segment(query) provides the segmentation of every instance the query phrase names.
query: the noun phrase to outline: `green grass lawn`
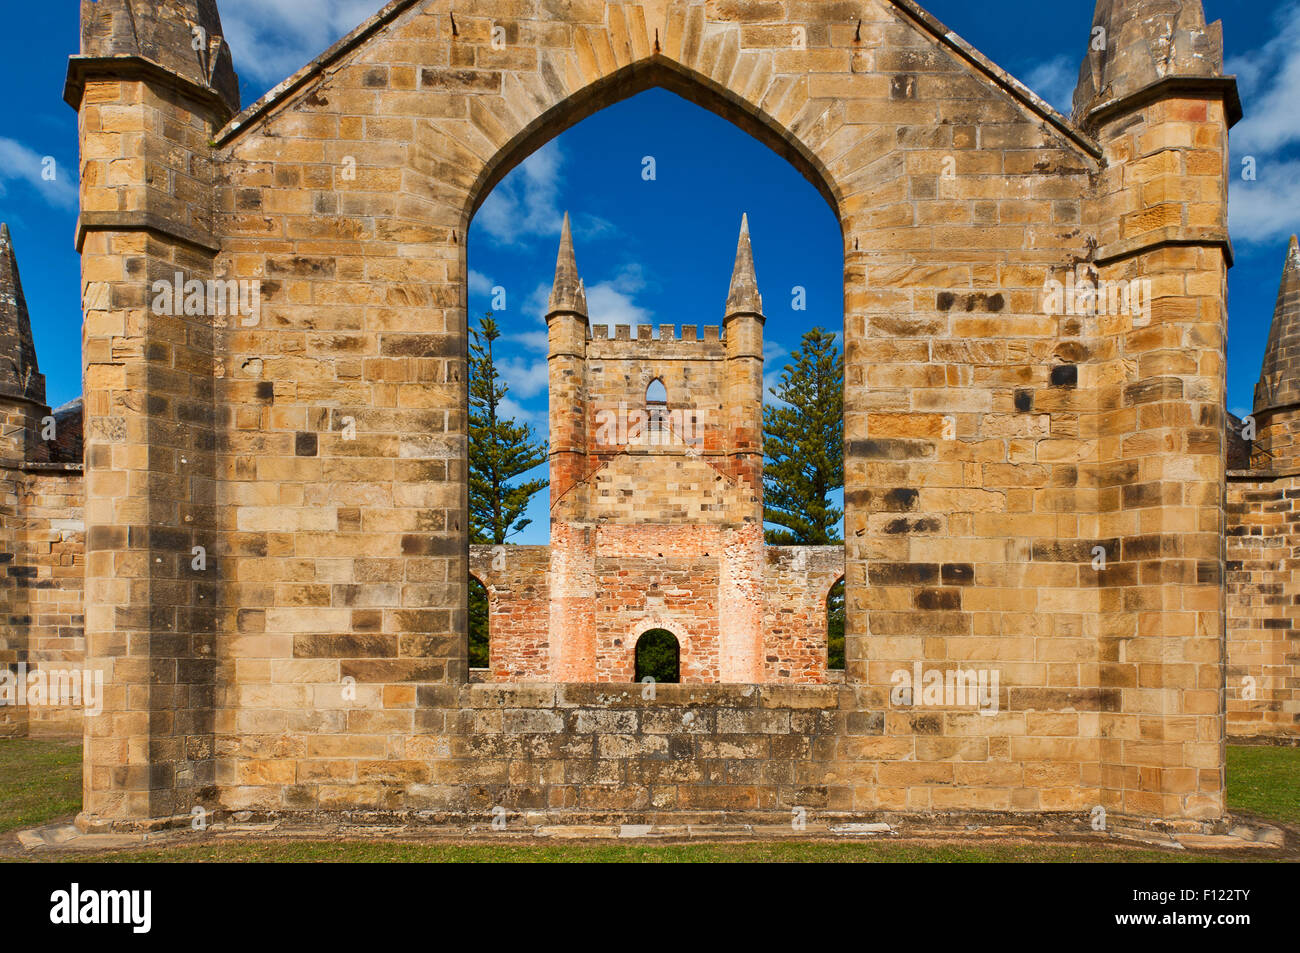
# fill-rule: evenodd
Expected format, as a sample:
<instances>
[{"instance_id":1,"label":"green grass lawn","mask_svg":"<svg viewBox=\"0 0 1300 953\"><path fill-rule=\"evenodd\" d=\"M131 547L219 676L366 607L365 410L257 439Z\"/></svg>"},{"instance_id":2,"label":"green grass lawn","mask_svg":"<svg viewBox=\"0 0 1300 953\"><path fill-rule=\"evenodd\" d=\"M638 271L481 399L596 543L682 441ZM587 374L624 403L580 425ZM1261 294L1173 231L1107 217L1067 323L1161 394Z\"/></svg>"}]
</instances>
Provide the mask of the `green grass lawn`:
<instances>
[{"instance_id":1,"label":"green grass lawn","mask_svg":"<svg viewBox=\"0 0 1300 953\"><path fill-rule=\"evenodd\" d=\"M1222 858L1206 854L1139 849L1103 844L983 844L979 845L896 843L882 842L759 842L660 844L646 843L554 844L408 844L388 842L328 842L308 841L236 842L99 854L92 857L65 855L58 859L69 862L147 863L151 862L476 863L780 863L784 862L985 863L995 862L1080 863L1096 862L1179 863L1221 862ZM1272 858L1252 856L1244 859L1255 862Z\"/></svg>"},{"instance_id":2,"label":"green grass lawn","mask_svg":"<svg viewBox=\"0 0 1300 953\"><path fill-rule=\"evenodd\" d=\"M14 830L43 824L65 817L70 817L80 810L82 793L81 747L78 743L7 739L0 741L0 834Z\"/></svg>"},{"instance_id":3,"label":"green grass lawn","mask_svg":"<svg viewBox=\"0 0 1300 953\"><path fill-rule=\"evenodd\" d=\"M665 844L652 842L587 844L559 842L537 844L417 843L363 841L234 840L225 842L97 854L63 854L57 859L80 862L604 862L698 863L711 862L932 862L955 863L1008 862L1210 862L1223 859L1214 855L1160 851L1116 844L1068 843L901 843L888 841L820 842L805 841ZM80 745L50 741L0 740L0 834L73 816L81 805ZM1300 748L1234 747L1228 748L1228 801L1230 809L1285 823L1300 823ZM1272 859L1266 854L1251 854L1247 859L1255 861Z\"/></svg>"},{"instance_id":4,"label":"green grass lawn","mask_svg":"<svg viewBox=\"0 0 1300 953\"><path fill-rule=\"evenodd\" d=\"M1288 748L1269 746L1229 746L1227 750L1227 802L1230 810L1246 812L1265 818L1286 823L1300 824L1300 748Z\"/></svg>"}]
</instances>

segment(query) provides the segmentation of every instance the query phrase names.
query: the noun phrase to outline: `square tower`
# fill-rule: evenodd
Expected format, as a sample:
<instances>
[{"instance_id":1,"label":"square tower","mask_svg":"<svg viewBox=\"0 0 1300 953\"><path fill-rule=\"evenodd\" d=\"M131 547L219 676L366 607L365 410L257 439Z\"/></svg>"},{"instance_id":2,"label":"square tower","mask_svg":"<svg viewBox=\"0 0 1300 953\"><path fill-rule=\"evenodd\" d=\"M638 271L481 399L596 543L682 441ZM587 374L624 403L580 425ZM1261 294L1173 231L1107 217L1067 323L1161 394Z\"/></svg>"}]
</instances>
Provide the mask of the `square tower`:
<instances>
[{"instance_id":1,"label":"square tower","mask_svg":"<svg viewBox=\"0 0 1300 953\"><path fill-rule=\"evenodd\" d=\"M551 450L550 660L552 677L567 681L630 681L634 677L636 642L647 630L666 629L678 640L683 682L760 681L763 597L762 394L763 313L754 272L747 218L743 223L723 328L668 325L608 328L591 326L566 215L548 316Z\"/></svg>"}]
</instances>

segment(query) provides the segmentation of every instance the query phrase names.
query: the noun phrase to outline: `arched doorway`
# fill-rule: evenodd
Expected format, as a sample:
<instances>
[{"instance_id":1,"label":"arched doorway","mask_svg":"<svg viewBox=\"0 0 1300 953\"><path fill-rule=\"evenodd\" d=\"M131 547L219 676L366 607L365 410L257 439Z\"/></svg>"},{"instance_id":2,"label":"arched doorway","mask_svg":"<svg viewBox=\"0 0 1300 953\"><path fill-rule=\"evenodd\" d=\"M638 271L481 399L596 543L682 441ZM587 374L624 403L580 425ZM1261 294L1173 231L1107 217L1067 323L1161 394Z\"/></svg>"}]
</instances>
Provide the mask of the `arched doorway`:
<instances>
[{"instance_id":1,"label":"arched doorway","mask_svg":"<svg viewBox=\"0 0 1300 953\"><path fill-rule=\"evenodd\" d=\"M676 637L666 629L651 629L641 635L636 644L635 651L635 681L640 682L647 678L651 678L657 683L676 683L680 681L680 646Z\"/></svg>"}]
</instances>

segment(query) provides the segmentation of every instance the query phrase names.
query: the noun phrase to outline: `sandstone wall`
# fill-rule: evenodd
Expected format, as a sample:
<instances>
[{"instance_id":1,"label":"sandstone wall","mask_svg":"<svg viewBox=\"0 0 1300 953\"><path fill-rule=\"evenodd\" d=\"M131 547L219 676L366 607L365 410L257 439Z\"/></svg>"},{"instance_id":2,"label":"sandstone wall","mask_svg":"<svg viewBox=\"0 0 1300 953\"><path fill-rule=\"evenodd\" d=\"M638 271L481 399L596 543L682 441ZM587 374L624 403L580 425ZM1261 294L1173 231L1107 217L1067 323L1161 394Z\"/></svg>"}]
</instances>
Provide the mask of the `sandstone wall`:
<instances>
[{"instance_id":1,"label":"sandstone wall","mask_svg":"<svg viewBox=\"0 0 1300 953\"><path fill-rule=\"evenodd\" d=\"M1297 631L1296 573L1298 549L1296 500L1300 499L1300 480L1293 476L1241 472L1230 475L1227 500L1227 707L1227 729L1230 736L1259 739L1296 738L1300 733L1300 635Z\"/></svg>"},{"instance_id":2,"label":"sandstone wall","mask_svg":"<svg viewBox=\"0 0 1300 953\"><path fill-rule=\"evenodd\" d=\"M133 823L206 803L230 809L451 808L469 784L568 770L555 748L497 747L466 716L465 234L472 215L500 177L558 131L631 94L659 84L727 117L794 162L838 212L845 248L846 685L836 702L834 780L854 809L1106 811L1159 823L1216 824L1223 816L1222 510L1225 114L1218 92L1164 91L1074 127L905 0L740 4L701 2L456 3L399 0L339 48L222 130L213 105L106 72L85 82L83 207L102 210L82 253L87 282L106 285L87 317L88 629L92 656L111 657L120 706L88 728L86 822ZM140 280L174 268L263 282L263 312L256 326L147 315ZM591 526L557 523L552 535L553 617L580 637L549 677L571 680L600 635L582 601L600 570ZM1155 284L1150 322L1090 321L1044 308L1044 282L1082 264ZM721 678L761 671L761 527L724 541L723 593L749 622L719 636ZM914 668L998 672L997 711L891 700L893 676ZM654 765L635 751L605 768L630 790L648 791ZM209 235L185 236L127 215L136 199L165 223L207 224L205 196L216 196ZM210 543L215 571L195 580L179 558L197 539ZM464 752L451 788L430 784L443 743ZM601 740L548 714L548 745ZM122 157L139 175L120 187L106 167ZM1098 545L1121 565L1108 577L1092 569Z\"/></svg>"},{"instance_id":3,"label":"sandstone wall","mask_svg":"<svg viewBox=\"0 0 1300 953\"><path fill-rule=\"evenodd\" d=\"M39 464L0 470L0 527L0 561L4 574L4 597L0 602L4 623L0 630L0 664L16 669L17 662L26 662L26 673L81 673L85 665L84 610L85 537L84 520L84 485L79 465ZM79 737L83 729L81 696L76 696L71 705L54 703L54 698L22 708L0 706L0 735L39 737Z\"/></svg>"},{"instance_id":4,"label":"sandstone wall","mask_svg":"<svg viewBox=\"0 0 1300 953\"><path fill-rule=\"evenodd\" d=\"M538 142L527 123L545 113L551 130L656 81L736 120L815 173L840 211L846 238L846 355L848 676L870 704L859 717L885 717L890 674L914 663L999 670L1020 709L972 722L964 712L900 713L894 722L920 805L952 780L951 756L989 763L986 785L953 788L942 801L1080 811L1096 799L1101 748L1097 714L1123 697L1100 689L1099 594L1086 556L1096 542L1097 489L1083 476L1099 445L1080 425L1098 381L1085 366L1106 348L1099 329L1041 311L1044 279L1086 255L1097 207L1085 201L1100 154L981 75L971 59L884 0L872 0L841 20L820 7L669 5L659 36L661 57L620 73L653 50L652 11L635 4L575 4L561 17L512 8L509 49L491 49L491 28L501 9L458 8L456 32L439 4L415 4L265 114L219 136L222 261L234 276L266 278L263 326L222 335L223 480L217 489L233 529L227 602L259 627L240 639L227 725L254 718L288 729L312 679L319 694L336 690L311 667L356 624L345 604L295 605L296 588L354 576L372 558L389 563L397 589L380 596L382 643L392 649L342 663L375 698L421 698L417 728L454 723L463 668L463 453L464 226L485 188ZM1222 807L1212 778L1177 796L1138 808L1209 817ZM584 594L601 575L599 545L588 560L571 559L565 585ZM231 801L282 803L276 780L232 791ZM403 733L409 714L402 709L370 715L385 738ZM867 529L873 518L906 519L915 530L879 535ZM808 25L808 50L790 50L788 17ZM344 518L357 493L368 493L357 523ZM343 415L358 420L355 442L339 434ZM306 429L317 441L305 456L294 433ZM349 726L337 744L362 743Z\"/></svg>"}]
</instances>

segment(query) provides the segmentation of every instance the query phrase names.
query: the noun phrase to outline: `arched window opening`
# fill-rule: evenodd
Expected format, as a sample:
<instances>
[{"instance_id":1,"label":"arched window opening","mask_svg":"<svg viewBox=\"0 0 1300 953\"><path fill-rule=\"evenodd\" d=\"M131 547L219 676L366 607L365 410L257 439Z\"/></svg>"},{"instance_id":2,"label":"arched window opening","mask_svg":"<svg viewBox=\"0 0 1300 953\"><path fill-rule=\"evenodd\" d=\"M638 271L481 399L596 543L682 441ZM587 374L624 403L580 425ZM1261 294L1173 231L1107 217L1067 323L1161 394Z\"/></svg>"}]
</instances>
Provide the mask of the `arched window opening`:
<instances>
[{"instance_id":1,"label":"arched window opening","mask_svg":"<svg viewBox=\"0 0 1300 953\"><path fill-rule=\"evenodd\" d=\"M480 580L471 575L469 581L469 665L471 669L486 669L490 667L490 635L489 602L487 589Z\"/></svg>"},{"instance_id":2,"label":"arched window opening","mask_svg":"<svg viewBox=\"0 0 1300 953\"><path fill-rule=\"evenodd\" d=\"M649 676L657 683L678 683L680 679L680 649L678 641L672 633L663 629L653 629L646 632L638 639L635 650L635 681L640 682Z\"/></svg>"},{"instance_id":3,"label":"arched window opening","mask_svg":"<svg viewBox=\"0 0 1300 953\"><path fill-rule=\"evenodd\" d=\"M637 678L745 683L766 679L758 612L740 625L691 627L692 655L726 664L682 667L678 637L629 631L620 616L655 590L657 570L648 563L625 569L607 547L617 537L646 535L647 559L663 559L648 527L671 526L694 546L716 552L716 536L699 514L744 509L748 521L773 530L763 498L780 503L779 493L755 488L801 484L796 468L826 445L833 458L844 441L818 419L840 417L839 334L844 325L844 233L826 171L775 119L740 109L705 79L655 63L563 102L495 155L470 191L462 273L473 357L466 408L472 543L520 545L508 579L492 574L492 622L504 625L488 651L487 594L472 585L473 668L488 665L499 680L594 681L626 668L630 641ZM764 407L774 378L785 371L797 393L810 375L825 384L789 423L780 452L767 453ZM600 567L590 586L556 585L548 559L559 567ZM593 646L556 606L577 599L599 633ZM796 639L808 668L806 637L818 638L814 590L811 622L802 611ZM704 570L707 586L724 594L732 577L721 562ZM839 507L833 478L812 506ZM591 522L619 527L619 534L580 533ZM728 601L720 597L702 612L722 618ZM788 513L796 521L806 501L791 496ZM824 533L801 542L823 546L840 538ZM638 493L670 480L673 493ZM628 600L604 598L616 585L630 594ZM515 612L516 596L527 590L529 608ZM803 339L813 328L823 331L812 347ZM644 157L629 176L627 156ZM823 522L839 526L838 509ZM530 548L551 546L545 559Z\"/></svg>"},{"instance_id":4,"label":"arched window opening","mask_svg":"<svg viewBox=\"0 0 1300 953\"><path fill-rule=\"evenodd\" d=\"M667 400L667 391L662 379L656 378L647 387L646 396L647 430L652 435L664 434L670 430ZM652 436L652 442L657 442L656 438Z\"/></svg>"},{"instance_id":5,"label":"arched window opening","mask_svg":"<svg viewBox=\"0 0 1300 953\"><path fill-rule=\"evenodd\" d=\"M827 670L845 670L845 590L843 577L830 588L826 604L827 626Z\"/></svg>"}]
</instances>

